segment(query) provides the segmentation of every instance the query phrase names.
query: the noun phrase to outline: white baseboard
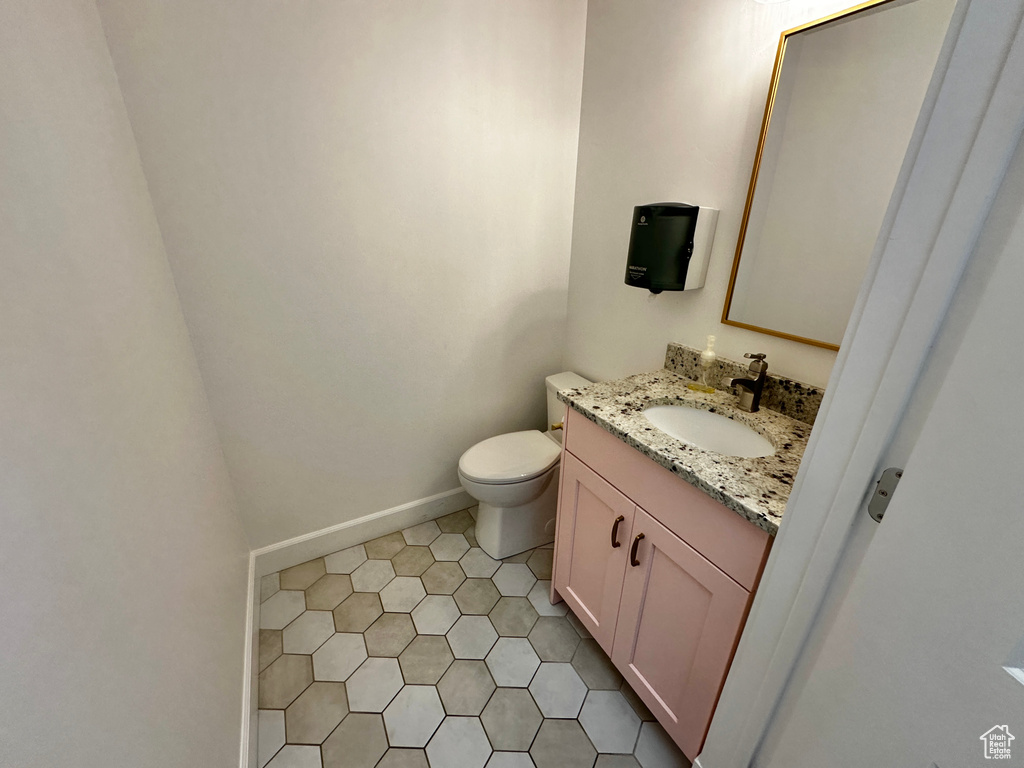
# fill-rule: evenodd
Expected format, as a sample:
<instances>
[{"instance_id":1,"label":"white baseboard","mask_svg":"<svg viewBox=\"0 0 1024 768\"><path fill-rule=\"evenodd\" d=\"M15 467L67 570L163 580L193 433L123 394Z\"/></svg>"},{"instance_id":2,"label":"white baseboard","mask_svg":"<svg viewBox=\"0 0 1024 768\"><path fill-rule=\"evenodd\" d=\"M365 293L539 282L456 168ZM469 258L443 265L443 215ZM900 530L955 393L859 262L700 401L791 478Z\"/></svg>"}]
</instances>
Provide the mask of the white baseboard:
<instances>
[{"instance_id":1,"label":"white baseboard","mask_svg":"<svg viewBox=\"0 0 1024 768\"><path fill-rule=\"evenodd\" d=\"M240 768L256 768L257 764L258 650L258 628L259 590L255 573L255 558L251 552L249 557L244 659L247 666L243 675L242 712L240 754Z\"/></svg>"},{"instance_id":2,"label":"white baseboard","mask_svg":"<svg viewBox=\"0 0 1024 768\"><path fill-rule=\"evenodd\" d=\"M256 578L365 542L377 537L421 523L477 504L461 487L439 494L375 513L253 551Z\"/></svg>"},{"instance_id":3,"label":"white baseboard","mask_svg":"<svg viewBox=\"0 0 1024 768\"><path fill-rule=\"evenodd\" d=\"M249 672L243 681L243 708L240 759L240 768L257 768L258 666L259 583L262 576L296 565L447 514L474 506L476 502L464 489L458 488L284 541L250 552L245 658L249 661Z\"/></svg>"}]
</instances>

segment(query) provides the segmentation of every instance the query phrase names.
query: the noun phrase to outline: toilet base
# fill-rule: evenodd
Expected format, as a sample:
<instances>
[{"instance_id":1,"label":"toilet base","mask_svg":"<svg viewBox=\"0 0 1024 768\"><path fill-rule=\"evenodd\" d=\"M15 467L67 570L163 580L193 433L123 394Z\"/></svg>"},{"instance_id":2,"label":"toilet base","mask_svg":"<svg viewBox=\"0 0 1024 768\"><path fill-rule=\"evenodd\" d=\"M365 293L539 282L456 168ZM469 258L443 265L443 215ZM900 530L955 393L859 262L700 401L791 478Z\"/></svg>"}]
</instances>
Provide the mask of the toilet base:
<instances>
[{"instance_id":1,"label":"toilet base","mask_svg":"<svg viewBox=\"0 0 1024 768\"><path fill-rule=\"evenodd\" d=\"M482 550L495 559L502 559L553 541L554 537L557 502L559 472L557 467L549 475L548 483L540 495L530 502L515 507L499 507L480 500L476 524L476 538Z\"/></svg>"}]
</instances>

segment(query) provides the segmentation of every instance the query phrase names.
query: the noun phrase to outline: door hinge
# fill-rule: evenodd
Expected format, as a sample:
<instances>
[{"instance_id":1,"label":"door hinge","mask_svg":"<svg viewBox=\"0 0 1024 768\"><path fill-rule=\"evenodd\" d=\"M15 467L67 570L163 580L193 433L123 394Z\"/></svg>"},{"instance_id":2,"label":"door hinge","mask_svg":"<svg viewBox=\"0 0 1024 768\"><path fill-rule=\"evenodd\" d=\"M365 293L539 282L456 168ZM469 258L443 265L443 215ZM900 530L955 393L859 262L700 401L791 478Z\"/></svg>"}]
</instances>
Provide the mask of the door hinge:
<instances>
[{"instance_id":1,"label":"door hinge","mask_svg":"<svg viewBox=\"0 0 1024 768\"><path fill-rule=\"evenodd\" d=\"M903 468L889 468L884 470L880 478L876 483L876 487L868 506L869 515L876 522L881 522L888 505L903 474Z\"/></svg>"}]
</instances>

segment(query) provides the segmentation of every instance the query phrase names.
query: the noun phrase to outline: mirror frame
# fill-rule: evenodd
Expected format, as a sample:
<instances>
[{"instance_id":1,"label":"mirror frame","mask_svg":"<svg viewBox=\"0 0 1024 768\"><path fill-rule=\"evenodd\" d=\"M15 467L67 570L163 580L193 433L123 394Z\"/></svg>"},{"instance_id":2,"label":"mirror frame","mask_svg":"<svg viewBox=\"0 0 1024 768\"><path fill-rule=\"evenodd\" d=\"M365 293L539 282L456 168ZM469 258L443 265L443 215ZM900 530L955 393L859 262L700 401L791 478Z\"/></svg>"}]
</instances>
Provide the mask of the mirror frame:
<instances>
[{"instance_id":1,"label":"mirror frame","mask_svg":"<svg viewBox=\"0 0 1024 768\"><path fill-rule=\"evenodd\" d=\"M728 319L754 196L765 143L770 124L788 39L794 35L864 11L898 1L894 0L869 0L850 8L785 31L781 34L768 93L757 149L755 156L728 286L721 323L823 348L838 351L839 345Z\"/></svg>"}]
</instances>

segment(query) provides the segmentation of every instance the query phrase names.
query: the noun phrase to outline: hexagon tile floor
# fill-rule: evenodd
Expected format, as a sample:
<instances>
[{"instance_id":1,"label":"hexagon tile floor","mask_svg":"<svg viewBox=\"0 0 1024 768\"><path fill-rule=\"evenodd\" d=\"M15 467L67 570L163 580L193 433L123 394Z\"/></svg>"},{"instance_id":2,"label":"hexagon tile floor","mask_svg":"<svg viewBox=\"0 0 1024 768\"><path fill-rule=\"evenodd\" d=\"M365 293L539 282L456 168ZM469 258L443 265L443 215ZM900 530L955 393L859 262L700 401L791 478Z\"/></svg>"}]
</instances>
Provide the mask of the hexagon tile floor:
<instances>
[{"instance_id":1,"label":"hexagon tile floor","mask_svg":"<svg viewBox=\"0 0 1024 768\"><path fill-rule=\"evenodd\" d=\"M476 546L471 510L465 510L263 577L261 584L259 660L258 766L272 768L684 768L690 765L564 603L552 607L548 600L552 558L551 545L495 562Z\"/></svg>"}]
</instances>

